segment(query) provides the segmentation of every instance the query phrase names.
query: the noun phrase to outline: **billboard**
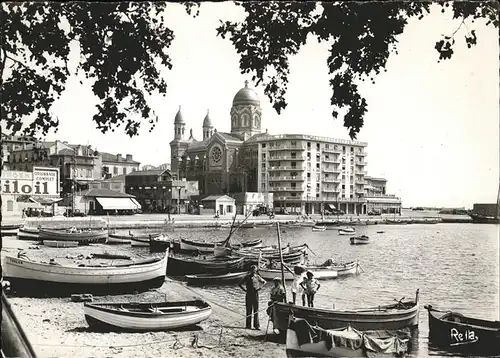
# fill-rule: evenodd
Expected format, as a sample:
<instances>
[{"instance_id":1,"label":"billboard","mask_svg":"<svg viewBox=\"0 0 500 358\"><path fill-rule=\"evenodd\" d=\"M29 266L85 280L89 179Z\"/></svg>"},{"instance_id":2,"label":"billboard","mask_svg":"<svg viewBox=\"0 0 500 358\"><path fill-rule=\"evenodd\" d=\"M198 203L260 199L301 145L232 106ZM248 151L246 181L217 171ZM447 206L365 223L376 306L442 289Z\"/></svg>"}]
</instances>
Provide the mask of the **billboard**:
<instances>
[{"instance_id":1,"label":"billboard","mask_svg":"<svg viewBox=\"0 0 500 358\"><path fill-rule=\"evenodd\" d=\"M18 195L45 196L50 197L59 196L60 178L59 168L41 167L34 167L32 172L10 171L6 170L2 171L0 190L1 194Z\"/></svg>"}]
</instances>

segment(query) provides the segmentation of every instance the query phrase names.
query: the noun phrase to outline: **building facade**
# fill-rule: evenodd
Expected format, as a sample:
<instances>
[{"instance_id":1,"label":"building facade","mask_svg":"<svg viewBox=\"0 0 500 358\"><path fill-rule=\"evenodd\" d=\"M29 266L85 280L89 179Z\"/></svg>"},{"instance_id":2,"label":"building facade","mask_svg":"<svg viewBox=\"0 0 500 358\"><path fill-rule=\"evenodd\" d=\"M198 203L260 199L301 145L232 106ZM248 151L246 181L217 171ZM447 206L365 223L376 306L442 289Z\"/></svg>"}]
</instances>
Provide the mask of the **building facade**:
<instances>
[{"instance_id":1,"label":"building facade","mask_svg":"<svg viewBox=\"0 0 500 358\"><path fill-rule=\"evenodd\" d=\"M191 181L198 181L201 196L226 194L234 197L235 193L249 192L273 193L274 207L279 211L313 214L323 212L325 205L333 206L352 214L367 214L366 183L366 151L367 143L316 136L297 134L272 135L261 130L262 112L259 99L255 91L249 88L247 81L244 87L235 94L230 111L231 132L220 132L214 127L208 111L202 123L203 139L199 141L194 138L192 128L187 138L186 123L180 107L174 119L174 139L170 142L172 175L176 178L186 178ZM374 180L374 185L380 184Z\"/></svg>"}]
</instances>

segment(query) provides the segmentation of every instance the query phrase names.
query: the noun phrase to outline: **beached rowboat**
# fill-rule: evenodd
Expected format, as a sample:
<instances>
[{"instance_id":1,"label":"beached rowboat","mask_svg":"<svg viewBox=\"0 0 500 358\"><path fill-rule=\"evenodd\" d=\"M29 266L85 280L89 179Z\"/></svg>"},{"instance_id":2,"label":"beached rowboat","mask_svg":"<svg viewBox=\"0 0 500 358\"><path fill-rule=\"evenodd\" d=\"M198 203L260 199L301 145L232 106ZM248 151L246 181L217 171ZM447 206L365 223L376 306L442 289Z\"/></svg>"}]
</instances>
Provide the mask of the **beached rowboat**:
<instances>
[{"instance_id":1,"label":"beached rowboat","mask_svg":"<svg viewBox=\"0 0 500 358\"><path fill-rule=\"evenodd\" d=\"M19 228L23 225L19 224L13 224L11 225L1 225L0 231L2 237L7 236L14 236L18 235L18 232Z\"/></svg>"},{"instance_id":2,"label":"beached rowboat","mask_svg":"<svg viewBox=\"0 0 500 358\"><path fill-rule=\"evenodd\" d=\"M44 246L59 248L64 248L75 247L79 246L79 242L77 241L62 241L48 240L44 240L43 243Z\"/></svg>"},{"instance_id":3,"label":"beached rowboat","mask_svg":"<svg viewBox=\"0 0 500 358\"><path fill-rule=\"evenodd\" d=\"M359 245L368 244L370 243L370 239L369 237L365 235L360 235L362 236L351 237L350 240L350 244L353 245Z\"/></svg>"},{"instance_id":4,"label":"beached rowboat","mask_svg":"<svg viewBox=\"0 0 500 358\"><path fill-rule=\"evenodd\" d=\"M177 276L184 276L190 274L223 274L231 272L242 271L244 264L244 258L225 258L205 257L194 257L170 256L168 264L167 273L168 275Z\"/></svg>"},{"instance_id":5,"label":"beached rowboat","mask_svg":"<svg viewBox=\"0 0 500 358\"><path fill-rule=\"evenodd\" d=\"M463 315L457 312L447 311L442 311L435 309L430 305L424 306L428 310L429 324L429 338L430 342L447 351L465 353L468 355L477 355L496 356L500 355L500 321L492 321L474 318Z\"/></svg>"},{"instance_id":6,"label":"beached rowboat","mask_svg":"<svg viewBox=\"0 0 500 358\"><path fill-rule=\"evenodd\" d=\"M381 355L385 357L399 357L403 356L410 351L410 345L411 333L409 329L394 331L381 330L361 332L349 326L342 328L333 330L328 330L312 325L305 319L291 317L287 331L286 342L286 351L287 357L372 357ZM311 339L311 337L317 337L317 339Z\"/></svg>"},{"instance_id":7,"label":"beached rowboat","mask_svg":"<svg viewBox=\"0 0 500 358\"><path fill-rule=\"evenodd\" d=\"M36 228L21 227L18 231L18 238L21 240L39 240L39 230L40 229Z\"/></svg>"},{"instance_id":8,"label":"beached rowboat","mask_svg":"<svg viewBox=\"0 0 500 358\"><path fill-rule=\"evenodd\" d=\"M211 306L207 303L201 300L188 301L149 303L84 303L84 310L85 318L90 327L100 330L148 331L169 330L192 326L197 324L208 318L212 312Z\"/></svg>"},{"instance_id":9,"label":"beached rowboat","mask_svg":"<svg viewBox=\"0 0 500 358\"><path fill-rule=\"evenodd\" d=\"M64 296L73 293L109 293L116 294L124 292L130 293L159 287L164 283L168 259L168 252L163 258L153 258L145 260L110 266L95 265L65 266L54 263L42 263L31 261L26 258L6 256L4 262L4 269L3 273L4 279L9 281L13 291L30 295Z\"/></svg>"},{"instance_id":10,"label":"beached rowboat","mask_svg":"<svg viewBox=\"0 0 500 358\"><path fill-rule=\"evenodd\" d=\"M208 274L186 275L185 277L188 284L193 285L219 285L235 283L240 281L244 277L248 274L248 271L241 272L237 272L224 274Z\"/></svg>"},{"instance_id":11,"label":"beached rowboat","mask_svg":"<svg viewBox=\"0 0 500 358\"><path fill-rule=\"evenodd\" d=\"M67 230L59 230L39 229L39 237L42 241L46 239L50 240L65 241L78 241L80 245L85 245L91 243L105 243L108 236L108 232L103 230L96 231L88 230L77 230L73 229Z\"/></svg>"},{"instance_id":12,"label":"beached rowboat","mask_svg":"<svg viewBox=\"0 0 500 358\"><path fill-rule=\"evenodd\" d=\"M180 251L195 251L203 253L214 253L215 248L216 246L220 247L226 240L215 242L193 241L194 240L180 239ZM246 248L257 247L262 244L262 240L258 239L253 239L255 240L250 240L239 244L229 245L237 249L242 248Z\"/></svg>"},{"instance_id":13,"label":"beached rowboat","mask_svg":"<svg viewBox=\"0 0 500 358\"><path fill-rule=\"evenodd\" d=\"M318 326L327 329L343 328L349 325L358 330L395 330L405 328L409 328L418 326L418 314L419 310L418 297L418 289L415 301L405 301L401 300L397 303L369 308L355 309L350 310L313 308L278 302L273 305L273 319L274 327L284 332L287 331L289 315L296 317L305 319L316 322Z\"/></svg>"},{"instance_id":14,"label":"beached rowboat","mask_svg":"<svg viewBox=\"0 0 500 358\"><path fill-rule=\"evenodd\" d=\"M106 244L114 245L123 244L131 244L130 235L122 235L112 234L108 234L108 238L106 242Z\"/></svg>"}]
</instances>

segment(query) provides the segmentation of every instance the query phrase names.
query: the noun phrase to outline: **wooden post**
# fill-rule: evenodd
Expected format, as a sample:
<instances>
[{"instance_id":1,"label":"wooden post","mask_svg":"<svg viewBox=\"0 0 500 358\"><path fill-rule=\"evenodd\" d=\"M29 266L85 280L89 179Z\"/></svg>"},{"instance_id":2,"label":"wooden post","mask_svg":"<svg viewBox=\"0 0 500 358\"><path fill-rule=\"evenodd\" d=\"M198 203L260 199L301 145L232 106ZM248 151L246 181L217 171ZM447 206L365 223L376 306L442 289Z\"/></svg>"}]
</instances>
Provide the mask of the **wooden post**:
<instances>
[{"instance_id":1,"label":"wooden post","mask_svg":"<svg viewBox=\"0 0 500 358\"><path fill-rule=\"evenodd\" d=\"M284 271L284 265L282 252L281 247L281 241L280 230L280 226L278 221L276 221L277 227L278 241L278 245L280 257L282 282L282 284L284 288L284 294L285 302L287 302L286 295L286 289Z\"/></svg>"}]
</instances>

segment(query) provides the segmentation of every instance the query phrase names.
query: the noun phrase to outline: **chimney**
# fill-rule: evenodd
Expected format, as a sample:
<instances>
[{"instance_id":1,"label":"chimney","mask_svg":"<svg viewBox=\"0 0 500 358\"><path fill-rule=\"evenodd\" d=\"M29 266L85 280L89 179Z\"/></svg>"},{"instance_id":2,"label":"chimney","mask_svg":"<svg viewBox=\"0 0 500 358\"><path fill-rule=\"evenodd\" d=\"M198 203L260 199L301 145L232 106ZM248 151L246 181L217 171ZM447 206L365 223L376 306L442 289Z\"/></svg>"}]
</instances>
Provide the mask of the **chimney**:
<instances>
[{"instance_id":1,"label":"chimney","mask_svg":"<svg viewBox=\"0 0 500 358\"><path fill-rule=\"evenodd\" d=\"M130 154L126 154L126 161L132 161L133 160L133 156Z\"/></svg>"},{"instance_id":2,"label":"chimney","mask_svg":"<svg viewBox=\"0 0 500 358\"><path fill-rule=\"evenodd\" d=\"M117 154L116 157L118 162L122 161L122 155L121 154Z\"/></svg>"}]
</instances>

